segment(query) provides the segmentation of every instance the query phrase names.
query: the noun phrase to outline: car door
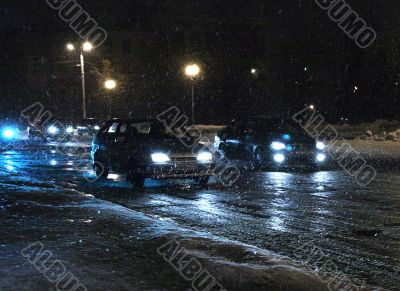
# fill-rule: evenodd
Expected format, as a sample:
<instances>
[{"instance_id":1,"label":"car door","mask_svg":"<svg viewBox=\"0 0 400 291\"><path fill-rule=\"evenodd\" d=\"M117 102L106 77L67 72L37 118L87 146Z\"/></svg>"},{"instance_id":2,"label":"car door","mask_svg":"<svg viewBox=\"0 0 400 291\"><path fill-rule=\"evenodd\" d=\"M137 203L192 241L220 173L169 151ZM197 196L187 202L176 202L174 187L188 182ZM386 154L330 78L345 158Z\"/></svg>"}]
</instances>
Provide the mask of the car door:
<instances>
[{"instance_id":1,"label":"car door","mask_svg":"<svg viewBox=\"0 0 400 291\"><path fill-rule=\"evenodd\" d=\"M115 149L114 142L118 128L120 123L118 122L111 122L105 129L101 135L100 141L102 146L101 147L102 150L105 154L108 163L111 168L115 168L115 160L113 157L113 152Z\"/></svg>"},{"instance_id":2,"label":"car door","mask_svg":"<svg viewBox=\"0 0 400 291\"><path fill-rule=\"evenodd\" d=\"M111 150L111 154L110 158L113 160L113 164L116 171L123 172L125 171L127 164L127 158L129 154L129 127L127 122L120 122L117 127L116 132L115 132L110 146Z\"/></svg>"},{"instance_id":3,"label":"car door","mask_svg":"<svg viewBox=\"0 0 400 291\"><path fill-rule=\"evenodd\" d=\"M108 123L103 126L99 132L95 137L93 141L92 154L94 158L95 154L97 156L96 160L109 164L109 159L110 137L110 133L112 136L113 129L116 125L113 123Z\"/></svg>"}]
</instances>

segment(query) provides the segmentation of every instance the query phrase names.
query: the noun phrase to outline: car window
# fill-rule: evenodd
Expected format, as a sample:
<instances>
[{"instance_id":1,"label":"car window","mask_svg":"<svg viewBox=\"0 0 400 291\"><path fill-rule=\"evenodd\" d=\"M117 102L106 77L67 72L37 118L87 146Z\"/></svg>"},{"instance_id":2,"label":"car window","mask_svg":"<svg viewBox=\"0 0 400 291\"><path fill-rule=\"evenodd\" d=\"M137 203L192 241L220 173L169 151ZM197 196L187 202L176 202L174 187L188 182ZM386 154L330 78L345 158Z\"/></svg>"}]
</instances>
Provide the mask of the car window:
<instances>
[{"instance_id":1,"label":"car window","mask_svg":"<svg viewBox=\"0 0 400 291\"><path fill-rule=\"evenodd\" d=\"M109 133L116 133L119 123L116 122L114 123L109 127L108 132Z\"/></svg>"}]
</instances>

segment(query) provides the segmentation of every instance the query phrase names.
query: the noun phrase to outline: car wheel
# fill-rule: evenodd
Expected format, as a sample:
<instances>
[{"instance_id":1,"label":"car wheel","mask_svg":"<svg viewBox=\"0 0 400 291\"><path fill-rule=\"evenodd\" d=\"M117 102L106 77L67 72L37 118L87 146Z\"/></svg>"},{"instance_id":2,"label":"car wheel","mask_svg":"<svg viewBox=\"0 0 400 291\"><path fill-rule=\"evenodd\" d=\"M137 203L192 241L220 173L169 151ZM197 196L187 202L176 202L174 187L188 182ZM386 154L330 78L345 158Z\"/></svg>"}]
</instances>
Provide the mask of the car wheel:
<instances>
[{"instance_id":1,"label":"car wheel","mask_svg":"<svg viewBox=\"0 0 400 291\"><path fill-rule=\"evenodd\" d=\"M196 183L197 183L202 186L206 186L208 183L210 179L210 177L200 177L195 179Z\"/></svg>"},{"instance_id":2,"label":"car wheel","mask_svg":"<svg viewBox=\"0 0 400 291\"><path fill-rule=\"evenodd\" d=\"M141 188L143 188L145 182L145 178L143 177L138 176L134 176L132 179L132 183L134 187Z\"/></svg>"},{"instance_id":3,"label":"car wheel","mask_svg":"<svg viewBox=\"0 0 400 291\"><path fill-rule=\"evenodd\" d=\"M109 168L104 166L100 163L99 162L95 162L94 169L96 173L96 176L100 179L106 179L109 173Z\"/></svg>"}]
</instances>

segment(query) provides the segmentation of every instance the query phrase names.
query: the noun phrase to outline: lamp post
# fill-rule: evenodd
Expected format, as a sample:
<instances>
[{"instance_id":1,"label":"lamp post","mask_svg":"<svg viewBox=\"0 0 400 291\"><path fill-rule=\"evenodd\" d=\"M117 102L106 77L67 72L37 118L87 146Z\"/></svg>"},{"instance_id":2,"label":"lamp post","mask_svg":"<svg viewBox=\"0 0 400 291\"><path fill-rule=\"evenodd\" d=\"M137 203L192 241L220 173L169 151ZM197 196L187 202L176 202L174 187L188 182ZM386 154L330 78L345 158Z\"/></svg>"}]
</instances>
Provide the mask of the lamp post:
<instances>
[{"instance_id":1,"label":"lamp post","mask_svg":"<svg viewBox=\"0 0 400 291\"><path fill-rule=\"evenodd\" d=\"M192 102L192 122L194 125L195 121L195 101L194 82L196 77L198 77L201 71L200 67L196 64L190 64L185 67L185 75L190 78L191 82L191 86Z\"/></svg>"},{"instance_id":2,"label":"lamp post","mask_svg":"<svg viewBox=\"0 0 400 291\"><path fill-rule=\"evenodd\" d=\"M108 95L109 101L109 118L107 119L111 119L112 113L112 106L111 91L115 89L117 85L116 81L111 79L109 79L105 81L104 86L108 91L110 91Z\"/></svg>"},{"instance_id":3,"label":"lamp post","mask_svg":"<svg viewBox=\"0 0 400 291\"><path fill-rule=\"evenodd\" d=\"M82 109L83 119L87 118L86 101L86 97L85 78L85 71L84 52L88 52L92 51L93 47L93 45L89 42L84 42L80 48L80 64L81 70L82 90ZM66 46L67 50L71 51L71 52L75 50L75 46L71 43L68 43Z\"/></svg>"}]
</instances>

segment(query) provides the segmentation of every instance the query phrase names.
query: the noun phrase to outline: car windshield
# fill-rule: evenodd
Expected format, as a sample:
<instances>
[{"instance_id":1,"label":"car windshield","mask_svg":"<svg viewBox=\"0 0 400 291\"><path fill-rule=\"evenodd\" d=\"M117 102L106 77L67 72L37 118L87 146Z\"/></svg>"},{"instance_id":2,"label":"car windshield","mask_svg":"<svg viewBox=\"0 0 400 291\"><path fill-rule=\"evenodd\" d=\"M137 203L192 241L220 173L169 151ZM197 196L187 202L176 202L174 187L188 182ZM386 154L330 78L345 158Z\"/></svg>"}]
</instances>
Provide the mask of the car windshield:
<instances>
[{"instance_id":1,"label":"car windshield","mask_svg":"<svg viewBox=\"0 0 400 291\"><path fill-rule=\"evenodd\" d=\"M172 131L168 130L165 126L160 123L156 122L142 122L138 123L131 123L131 129L133 133L132 134L138 138L145 139L172 139L176 138Z\"/></svg>"}]
</instances>

